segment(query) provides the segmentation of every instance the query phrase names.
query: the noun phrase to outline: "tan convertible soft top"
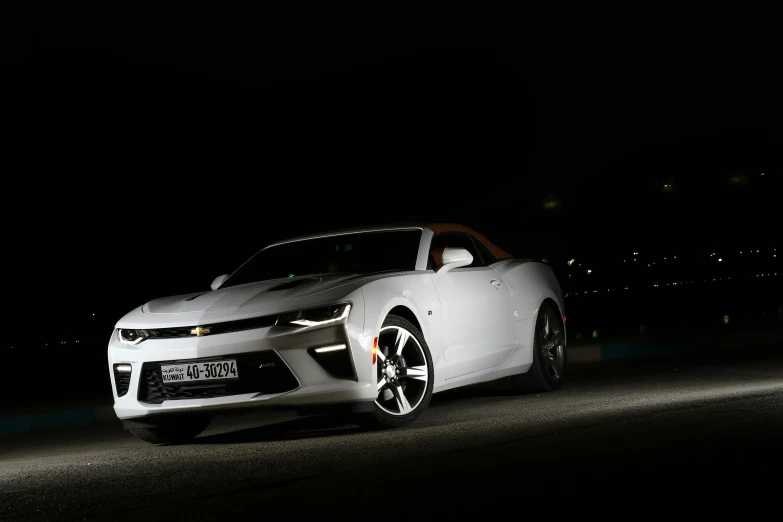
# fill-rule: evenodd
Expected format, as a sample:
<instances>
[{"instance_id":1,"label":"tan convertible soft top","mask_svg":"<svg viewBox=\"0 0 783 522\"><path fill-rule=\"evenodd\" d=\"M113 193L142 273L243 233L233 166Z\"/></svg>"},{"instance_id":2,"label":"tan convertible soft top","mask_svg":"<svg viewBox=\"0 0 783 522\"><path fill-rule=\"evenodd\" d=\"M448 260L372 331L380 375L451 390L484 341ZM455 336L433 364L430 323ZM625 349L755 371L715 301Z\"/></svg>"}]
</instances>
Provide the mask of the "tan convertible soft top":
<instances>
[{"instance_id":1,"label":"tan convertible soft top","mask_svg":"<svg viewBox=\"0 0 783 522\"><path fill-rule=\"evenodd\" d=\"M513 257L513 256L488 240L484 235L477 232L470 228L458 224L448 223L396 223L387 225L377 225L369 227L354 227L345 229L333 230L313 234L309 234L292 238L290 239L300 239L316 237L346 232L353 232L379 230L401 228L418 227L431 229L433 233L438 234L445 232L464 232L470 234L476 239L486 246L497 259L504 259Z\"/></svg>"},{"instance_id":2,"label":"tan convertible soft top","mask_svg":"<svg viewBox=\"0 0 783 522\"><path fill-rule=\"evenodd\" d=\"M442 223L425 224L424 226L432 230L436 235L444 232L464 232L471 235L485 245L497 259L504 259L513 257L513 256L491 242L483 235L467 227L458 224Z\"/></svg>"}]
</instances>

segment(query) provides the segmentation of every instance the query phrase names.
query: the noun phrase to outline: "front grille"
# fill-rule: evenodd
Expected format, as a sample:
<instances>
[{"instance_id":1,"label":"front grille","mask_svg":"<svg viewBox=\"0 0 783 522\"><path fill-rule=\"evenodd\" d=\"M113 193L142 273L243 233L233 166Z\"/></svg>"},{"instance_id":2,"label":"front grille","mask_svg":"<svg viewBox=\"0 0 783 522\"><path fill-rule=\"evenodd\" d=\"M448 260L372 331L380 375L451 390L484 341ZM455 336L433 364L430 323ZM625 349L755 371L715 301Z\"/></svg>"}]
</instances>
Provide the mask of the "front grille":
<instances>
[{"instance_id":1,"label":"front grille","mask_svg":"<svg viewBox=\"0 0 783 522\"><path fill-rule=\"evenodd\" d=\"M277 320L277 315L273 315L246 319L198 326L203 330L208 330L208 335L212 335L274 326ZM194 325L192 326L152 329L146 330L147 337L151 339L164 339L188 337L195 337L197 334L191 332L198 327Z\"/></svg>"},{"instance_id":2,"label":"front grille","mask_svg":"<svg viewBox=\"0 0 783 522\"><path fill-rule=\"evenodd\" d=\"M299 382L276 352L270 350L217 357L182 360L163 361L143 363L138 395L138 401L157 405L167 400L203 398L212 398L249 393L275 394L293 390L299 387ZM239 380L217 380L188 382L177 384L162 384L160 365L182 364L232 359L237 361Z\"/></svg>"},{"instance_id":3,"label":"front grille","mask_svg":"<svg viewBox=\"0 0 783 522\"><path fill-rule=\"evenodd\" d=\"M115 364L113 368L116 390L117 396L121 397L128 393L131 377L131 372L121 372L116 369L120 364ZM130 365L124 364L121 366L128 366Z\"/></svg>"}]
</instances>

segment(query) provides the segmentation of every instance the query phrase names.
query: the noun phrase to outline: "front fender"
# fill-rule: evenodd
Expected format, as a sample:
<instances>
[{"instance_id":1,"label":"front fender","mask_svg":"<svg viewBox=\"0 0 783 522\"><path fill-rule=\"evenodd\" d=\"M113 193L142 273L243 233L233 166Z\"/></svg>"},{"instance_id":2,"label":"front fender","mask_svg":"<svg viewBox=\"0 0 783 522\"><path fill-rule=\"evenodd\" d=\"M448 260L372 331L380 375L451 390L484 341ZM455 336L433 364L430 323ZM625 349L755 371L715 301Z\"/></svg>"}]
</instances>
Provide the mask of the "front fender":
<instances>
[{"instance_id":1,"label":"front fender","mask_svg":"<svg viewBox=\"0 0 783 522\"><path fill-rule=\"evenodd\" d=\"M410 272L405 275L374 281L362 287L365 305L364 336L372 337L377 336L386 317L396 306L404 306L415 316L429 348L436 371L435 378L438 382L438 375L443 373L437 371L443 362L441 306L429 272Z\"/></svg>"}]
</instances>

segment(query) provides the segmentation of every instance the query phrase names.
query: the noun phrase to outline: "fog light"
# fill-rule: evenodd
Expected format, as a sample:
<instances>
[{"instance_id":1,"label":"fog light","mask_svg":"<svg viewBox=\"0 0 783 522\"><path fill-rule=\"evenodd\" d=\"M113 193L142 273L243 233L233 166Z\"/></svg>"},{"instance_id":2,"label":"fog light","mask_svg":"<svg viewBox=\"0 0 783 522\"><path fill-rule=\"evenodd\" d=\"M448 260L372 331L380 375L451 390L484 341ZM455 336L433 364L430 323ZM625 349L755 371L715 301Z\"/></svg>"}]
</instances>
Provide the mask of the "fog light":
<instances>
[{"instance_id":1,"label":"fog light","mask_svg":"<svg viewBox=\"0 0 783 522\"><path fill-rule=\"evenodd\" d=\"M338 345L334 345L316 348L313 350L317 353L324 353L331 352L339 350L343 350L347 349L345 344L340 344Z\"/></svg>"},{"instance_id":2,"label":"fog light","mask_svg":"<svg viewBox=\"0 0 783 522\"><path fill-rule=\"evenodd\" d=\"M124 363L120 364L114 364L113 366L115 383L117 396L120 397L126 395L129 390L132 368L131 364Z\"/></svg>"},{"instance_id":3,"label":"fog light","mask_svg":"<svg viewBox=\"0 0 783 522\"><path fill-rule=\"evenodd\" d=\"M345 343L311 348L307 351L314 360L328 373L335 378L356 380L356 376L347 346Z\"/></svg>"}]
</instances>

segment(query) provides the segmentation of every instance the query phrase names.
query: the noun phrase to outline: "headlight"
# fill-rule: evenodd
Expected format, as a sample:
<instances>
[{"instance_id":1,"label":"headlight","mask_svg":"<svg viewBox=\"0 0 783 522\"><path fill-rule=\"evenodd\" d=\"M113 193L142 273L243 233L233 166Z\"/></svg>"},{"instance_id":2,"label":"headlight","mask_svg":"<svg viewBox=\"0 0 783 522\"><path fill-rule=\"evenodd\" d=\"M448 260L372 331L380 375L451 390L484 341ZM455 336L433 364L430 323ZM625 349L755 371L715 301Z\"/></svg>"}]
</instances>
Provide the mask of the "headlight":
<instances>
[{"instance_id":1,"label":"headlight","mask_svg":"<svg viewBox=\"0 0 783 522\"><path fill-rule=\"evenodd\" d=\"M147 331L140 329L118 329L118 337L121 342L125 344L133 345L137 345L143 341L147 338Z\"/></svg>"},{"instance_id":2,"label":"headlight","mask_svg":"<svg viewBox=\"0 0 783 522\"><path fill-rule=\"evenodd\" d=\"M350 311L351 305L346 303L316 308L296 311L279 315L276 326L286 326L313 327L340 321L348 317Z\"/></svg>"}]
</instances>

